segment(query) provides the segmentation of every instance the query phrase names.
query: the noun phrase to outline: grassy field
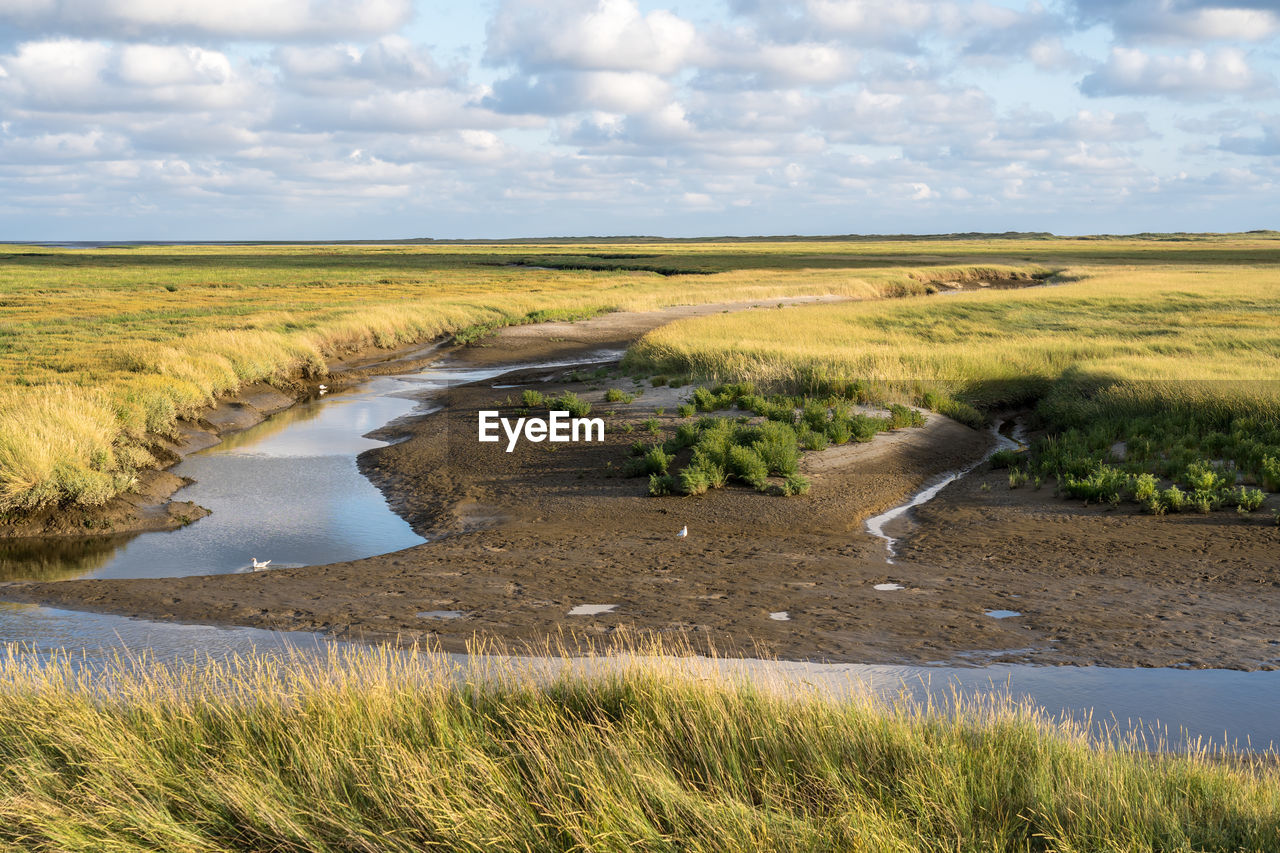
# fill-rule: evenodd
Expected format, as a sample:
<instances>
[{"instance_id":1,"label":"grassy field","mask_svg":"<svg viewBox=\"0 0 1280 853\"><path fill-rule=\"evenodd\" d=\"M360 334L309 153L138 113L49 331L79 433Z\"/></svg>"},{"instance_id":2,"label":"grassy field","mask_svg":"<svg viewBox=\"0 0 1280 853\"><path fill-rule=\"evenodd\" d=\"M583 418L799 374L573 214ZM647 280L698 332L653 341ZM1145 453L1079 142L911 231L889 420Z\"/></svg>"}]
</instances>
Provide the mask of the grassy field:
<instances>
[{"instance_id":1,"label":"grassy field","mask_svg":"<svg viewBox=\"0 0 1280 853\"><path fill-rule=\"evenodd\" d=\"M426 247L191 247L127 248L78 251L15 247L0 256L0 511L24 511L59 504L98 504L130 486L137 471L154 464L147 448L153 436L171 434L176 421L247 383L323 377L328 362L352 351L423 341L449 333L471 342L501 325L588 316L618 309L647 309L667 305L821 294L863 298L923 291L925 278L964 274L953 267L814 271L803 253L772 256L770 271L747 270L738 254L689 252L687 274L674 274L671 258L599 250L589 258L555 246L538 255L530 246L470 253ZM651 270L631 268L652 256Z\"/></svg>"},{"instance_id":2,"label":"grassy field","mask_svg":"<svg viewBox=\"0 0 1280 853\"><path fill-rule=\"evenodd\" d=\"M960 400L992 405L1040 393L1081 364L1091 377L1114 368L1122 377L1179 381L1191 375L1251 379L1274 366L1275 342L1266 312L1275 307L1269 280L1280 259L1280 238L1263 234L1095 239L1040 238L730 241L651 241L317 246L125 247L78 250L12 246L0 255L0 513L21 513L45 507L99 504L132 485L137 472L154 464L150 441L173 431L176 420L247 383L321 377L330 361L356 350L422 341L448 333L472 342L501 325L676 304L828 294L864 299L927 293L933 280L1054 273L1088 279L1059 292L1089 292L1076 302L1013 293L907 301L864 313L854 309L776 312L745 321L727 317L684 325L649 340L638 354L645 361L735 378L788 379L819 371L891 381L928 379L956 392L933 402L944 408ZM734 334L748 334L740 352ZM1005 353L1008 335L1017 353Z\"/></svg>"},{"instance_id":3,"label":"grassy field","mask_svg":"<svg viewBox=\"0 0 1280 853\"><path fill-rule=\"evenodd\" d=\"M264 657L167 669L137 661L102 672L96 689L64 663L40 670L11 647L0 667L0 845L7 849L60 851L733 850L1003 851L1280 850L1280 772L1273 761L1224 762L1196 749L1187 754L1149 755L1138 742L1097 746L1075 725L1057 723L1008 702L968 703L954 716L916 705L814 695L696 677L677 660L632 659L590 679L563 670L537 679L480 654L459 672L442 656L364 649L309 663Z\"/></svg>"},{"instance_id":4,"label":"grassy field","mask_svg":"<svg viewBox=\"0 0 1280 853\"><path fill-rule=\"evenodd\" d=\"M1118 266L1078 264L1062 268L1050 286L1024 290L995 290L857 304L779 309L773 312L686 319L649 333L628 355L627 366L639 372L681 373L813 393L839 393L854 385L873 398L917 403L950 413L1034 407L1049 432L1024 474L1057 478L1067 493L1092 500L1138 499L1154 511L1256 504L1262 499L1255 486L1280 491L1280 279L1276 267L1243 250L1236 263L1184 264L1178 250L1170 250L1163 263Z\"/></svg>"}]
</instances>

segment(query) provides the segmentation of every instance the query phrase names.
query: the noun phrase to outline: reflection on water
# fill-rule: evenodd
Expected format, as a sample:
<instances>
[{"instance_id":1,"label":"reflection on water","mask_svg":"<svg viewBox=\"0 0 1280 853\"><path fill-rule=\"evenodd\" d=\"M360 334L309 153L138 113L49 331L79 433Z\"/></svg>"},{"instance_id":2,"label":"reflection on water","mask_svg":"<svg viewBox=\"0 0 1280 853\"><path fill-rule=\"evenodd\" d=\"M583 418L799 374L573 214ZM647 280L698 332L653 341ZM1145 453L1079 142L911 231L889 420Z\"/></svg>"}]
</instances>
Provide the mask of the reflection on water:
<instances>
[{"instance_id":1,"label":"reflection on water","mask_svg":"<svg viewBox=\"0 0 1280 853\"><path fill-rule=\"evenodd\" d=\"M92 670L108 665L116 658L126 659L144 654L159 664L194 660L194 655L218 659L255 652L293 649L310 654L341 644L315 633L285 633L249 628L229 628L156 622L99 614L68 611L34 605L0 602L0 647L10 644L44 661L55 655L67 656L78 665Z\"/></svg>"},{"instance_id":2,"label":"reflection on water","mask_svg":"<svg viewBox=\"0 0 1280 853\"><path fill-rule=\"evenodd\" d=\"M0 540L0 581L21 580L53 581L74 578L91 572L101 567L113 557L117 550L133 538L129 535L89 537L60 540L16 539Z\"/></svg>"},{"instance_id":3,"label":"reflection on water","mask_svg":"<svg viewBox=\"0 0 1280 853\"><path fill-rule=\"evenodd\" d=\"M0 579L137 578L250 571L251 559L272 560L272 568L351 560L405 548L424 541L388 506L382 494L357 470L357 454L384 444L363 435L413 411L420 403L402 394L421 388L388 376L324 400L305 401L246 430L228 435L222 443L187 457L171 470L196 482L176 492L174 499L194 502L211 510L213 514L179 530L110 537L0 542Z\"/></svg>"},{"instance_id":4,"label":"reflection on water","mask_svg":"<svg viewBox=\"0 0 1280 853\"><path fill-rule=\"evenodd\" d=\"M414 410L416 401L396 394L409 388L393 379L382 379L330 400L302 403L207 450L189 456L172 470L196 482L178 492L174 499L192 501L213 511L210 516L180 530L141 534L125 544L86 577L157 577L249 571L252 558L271 560L274 568L351 560L408 547L423 541L387 504L383 496L358 470L356 456L365 450L384 444L363 435Z\"/></svg>"}]
</instances>

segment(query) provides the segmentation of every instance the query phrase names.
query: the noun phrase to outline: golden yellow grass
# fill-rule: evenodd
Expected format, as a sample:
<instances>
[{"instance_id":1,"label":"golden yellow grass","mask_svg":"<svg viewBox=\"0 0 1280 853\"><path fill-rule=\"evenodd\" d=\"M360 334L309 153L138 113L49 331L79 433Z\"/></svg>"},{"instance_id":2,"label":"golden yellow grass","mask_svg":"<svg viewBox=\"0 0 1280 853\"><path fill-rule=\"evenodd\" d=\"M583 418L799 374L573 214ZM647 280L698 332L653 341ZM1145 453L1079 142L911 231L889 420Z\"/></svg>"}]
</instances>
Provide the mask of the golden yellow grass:
<instances>
[{"instance_id":1,"label":"golden yellow grass","mask_svg":"<svg viewBox=\"0 0 1280 853\"><path fill-rule=\"evenodd\" d=\"M1152 266L1137 268L1080 267L1061 271L1062 283L1034 289L969 292L952 295L824 306L803 306L772 311L681 320L647 334L629 356L631 363L657 370L784 385L802 385L816 381L867 380L908 399L924 388L935 388L985 404L1031 401L1063 376L1104 381L1121 389L1115 393L1205 403L1236 399L1275 415L1280 413L1280 276L1274 268L1247 266Z\"/></svg>"},{"instance_id":2,"label":"golden yellow grass","mask_svg":"<svg viewBox=\"0 0 1280 853\"><path fill-rule=\"evenodd\" d=\"M1221 762L1195 746L1185 755L1150 755L1142 739L1094 743L1084 728L1007 701L962 701L953 713L903 701L886 703L856 689L841 699L799 687L713 678L686 659L647 657L667 650L656 646L594 666L592 675L549 661L540 668L481 653L459 664L445 655L378 648L285 658L262 654L167 669L142 658L118 663L85 679L65 659L44 664L12 647L0 651L0 848L39 851L438 850L653 851L796 850L1117 851L1148 850L1280 850L1280 775L1272 758Z\"/></svg>"}]
</instances>

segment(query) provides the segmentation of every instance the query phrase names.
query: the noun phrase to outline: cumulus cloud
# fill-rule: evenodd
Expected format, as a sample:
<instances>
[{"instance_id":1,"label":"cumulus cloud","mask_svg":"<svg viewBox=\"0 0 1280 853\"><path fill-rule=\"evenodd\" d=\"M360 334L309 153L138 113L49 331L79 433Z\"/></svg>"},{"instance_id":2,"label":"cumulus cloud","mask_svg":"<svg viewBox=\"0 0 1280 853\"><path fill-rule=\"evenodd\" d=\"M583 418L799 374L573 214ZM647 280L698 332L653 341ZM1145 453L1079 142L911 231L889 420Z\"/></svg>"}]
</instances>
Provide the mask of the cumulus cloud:
<instances>
[{"instance_id":1,"label":"cumulus cloud","mask_svg":"<svg viewBox=\"0 0 1280 853\"><path fill-rule=\"evenodd\" d=\"M619 113L642 112L659 108L670 100L673 89L662 77L643 72L593 71L584 72L571 71L545 73L534 77L516 76L499 81L483 103L501 112L555 116L584 111L603 111Z\"/></svg>"},{"instance_id":2,"label":"cumulus cloud","mask_svg":"<svg viewBox=\"0 0 1280 853\"><path fill-rule=\"evenodd\" d=\"M950 18L956 5L946 2L932 3L919 0L732 0L730 7L735 14L755 21L758 27L780 41L801 41L817 39L836 39L847 45L914 54L922 52L921 40L942 21Z\"/></svg>"},{"instance_id":3,"label":"cumulus cloud","mask_svg":"<svg viewBox=\"0 0 1280 853\"><path fill-rule=\"evenodd\" d=\"M455 75L441 68L426 48L414 44L400 36L386 36L364 47L348 44L336 44L317 46L288 46L276 49L273 56L285 85L318 95L333 96L349 96L380 88L403 90L416 88L445 86L453 82Z\"/></svg>"},{"instance_id":4,"label":"cumulus cloud","mask_svg":"<svg viewBox=\"0 0 1280 853\"><path fill-rule=\"evenodd\" d=\"M1272 0L1142 0L1075 0L1077 20L1086 25L1103 24L1110 27L1120 39L1127 41L1156 41L1202 43L1206 41L1265 41L1280 33L1280 13Z\"/></svg>"},{"instance_id":5,"label":"cumulus cloud","mask_svg":"<svg viewBox=\"0 0 1280 853\"><path fill-rule=\"evenodd\" d=\"M98 38L131 39L196 39L202 37L229 39L275 40L349 38L356 35L375 35L393 32L407 22L412 11L411 0L215 0L15 0L0 0L0 22L15 29L44 35L61 34Z\"/></svg>"},{"instance_id":6,"label":"cumulus cloud","mask_svg":"<svg viewBox=\"0 0 1280 853\"><path fill-rule=\"evenodd\" d=\"M1222 150L1238 154L1267 157L1275 157L1280 155L1280 116L1273 115L1264 119L1259 128L1252 128L1244 132L1236 131L1224 134L1220 139L1219 146Z\"/></svg>"},{"instance_id":7,"label":"cumulus cloud","mask_svg":"<svg viewBox=\"0 0 1280 853\"><path fill-rule=\"evenodd\" d=\"M631 0L504 0L488 29L486 60L496 65L514 64L529 70L568 69L607 71L635 71L669 75L683 67L697 47L697 30L692 23L664 9L643 14Z\"/></svg>"},{"instance_id":8,"label":"cumulus cloud","mask_svg":"<svg viewBox=\"0 0 1280 853\"><path fill-rule=\"evenodd\" d=\"M117 45L74 39L58 39L21 44L15 53L0 57L0 90L13 107L37 112L133 110L166 110L186 112L234 107L248 100L255 88L255 82L236 71L224 53L199 47L138 44Z\"/></svg>"},{"instance_id":9,"label":"cumulus cloud","mask_svg":"<svg viewBox=\"0 0 1280 853\"><path fill-rule=\"evenodd\" d=\"M1253 69L1245 53L1237 48L1223 48L1210 53L1196 49L1181 55L1150 54L1139 49L1115 47L1105 63L1081 81L1080 90L1088 96L1145 95L1160 95L1187 99L1208 98L1223 95L1259 95L1275 91L1275 79L1270 75Z\"/></svg>"},{"instance_id":10,"label":"cumulus cloud","mask_svg":"<svg viewBox=\"0 0 1280 853\"><path fill-rule=\"evenodd\" d=\"M851 80L857 68L857 55L843 46L813 42L802 42L787 44L735 40L722 42L707 57L702 66L713 72L730 72L754 75L753 85L757 87L773 87L781 85L808 84L828 85Z\"/></svg>"}]
</instances>

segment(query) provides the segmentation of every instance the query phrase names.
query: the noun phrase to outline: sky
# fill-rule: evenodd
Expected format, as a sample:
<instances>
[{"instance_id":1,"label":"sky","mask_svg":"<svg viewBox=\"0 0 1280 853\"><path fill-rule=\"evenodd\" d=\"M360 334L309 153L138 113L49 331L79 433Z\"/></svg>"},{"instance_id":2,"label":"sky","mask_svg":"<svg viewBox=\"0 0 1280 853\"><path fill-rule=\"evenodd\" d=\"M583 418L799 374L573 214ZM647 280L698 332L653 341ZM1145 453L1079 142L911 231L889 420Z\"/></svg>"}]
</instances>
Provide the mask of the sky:
<instances>
[{"instance_id":1,"label":"sky","mask_svg":"<svg viewBox=\"0 0 1280 853\"><path fill-rule=\"evenodd\" d=\"M0 0L0 240L293 240L630 235L670 236L1041 231L1069 234L1280 229L1280 0L939 0L682 0L471 0Z\"/></svg>"}]
</instances>

